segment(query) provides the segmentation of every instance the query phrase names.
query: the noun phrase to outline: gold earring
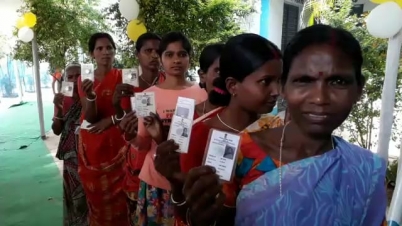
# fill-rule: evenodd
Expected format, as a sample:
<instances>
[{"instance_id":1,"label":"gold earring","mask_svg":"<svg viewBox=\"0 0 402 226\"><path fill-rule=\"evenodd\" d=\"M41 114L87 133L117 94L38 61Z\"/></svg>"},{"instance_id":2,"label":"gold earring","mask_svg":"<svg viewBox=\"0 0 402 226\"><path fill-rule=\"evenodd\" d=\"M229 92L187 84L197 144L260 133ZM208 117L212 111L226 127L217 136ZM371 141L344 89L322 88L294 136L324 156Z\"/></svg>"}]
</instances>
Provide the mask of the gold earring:
<instances>
[{"instance_id":1,"label":"gold earring","mask_svg":"<svg viewBox=\"0 0 402 226\"><path fill-rule=\"evenodd\" d=\"M233 93L232 96L235 97L236 95L236 93Z\"/></svg>"}]
</instances>

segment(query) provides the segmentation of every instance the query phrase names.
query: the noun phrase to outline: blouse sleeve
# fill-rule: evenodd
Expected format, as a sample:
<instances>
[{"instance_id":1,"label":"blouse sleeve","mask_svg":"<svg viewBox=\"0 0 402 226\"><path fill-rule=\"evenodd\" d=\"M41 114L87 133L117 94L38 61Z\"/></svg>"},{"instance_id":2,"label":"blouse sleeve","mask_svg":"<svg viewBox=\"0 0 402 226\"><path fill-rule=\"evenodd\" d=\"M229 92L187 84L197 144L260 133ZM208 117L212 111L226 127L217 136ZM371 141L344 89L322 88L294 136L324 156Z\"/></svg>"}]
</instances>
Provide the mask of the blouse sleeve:
<instances>
[{"instance_id":1,"label":"blouse sleeve","mask_svg":"<svg viewBox=\"0 0 402 226\"><path fill-rule=\"evenodd\" d=\"M188 152L185 154L181 154L180 157L180 163L182 172L187 172L191 170L193 168L201 166L203 160L205 149L207 145L209 132L209 128L205 126L202 122L195 124L192 129Z\"/></svg>"},{"instance_id":2,"label":"blouse sleeve","mask_svg":"<svg viewBox=\"0 0 402 226\"><path fill-rule=\"evenodd\" d=\"M385 217L387 205L387 198L385 184L385 174L386 170L385 163L381 158L382 166L377 173L377 176L373 175L373 189L367 200L367 209L363 217L363 221L361 225L370 226L376 226L383 225Z\"/></svg>"},{"instance_id":3,"label":"blouse sleeve","mask_svg":"<svg viewBox=\"0 0 402 226\"><path fill-rule=\"evenodd\" d=\"M123 97L121 100L121 106L123 110L127 112L127 111L131 111L131 106L130 97Z\"/></svg>"},{"instance_id":4,"label":"blouse sleeve","mask_svg":"<svg viewBox=\"0 0 402 226\"><path fill-rule=\"evenodd\" d=\"M139 117L138 119L138 123L137 136L131 142L132 145L139 151L148 151L151 147L152 142L152 138L148 132L144 125L144 121L142 117Z\"/></svg>"}]
</instances>

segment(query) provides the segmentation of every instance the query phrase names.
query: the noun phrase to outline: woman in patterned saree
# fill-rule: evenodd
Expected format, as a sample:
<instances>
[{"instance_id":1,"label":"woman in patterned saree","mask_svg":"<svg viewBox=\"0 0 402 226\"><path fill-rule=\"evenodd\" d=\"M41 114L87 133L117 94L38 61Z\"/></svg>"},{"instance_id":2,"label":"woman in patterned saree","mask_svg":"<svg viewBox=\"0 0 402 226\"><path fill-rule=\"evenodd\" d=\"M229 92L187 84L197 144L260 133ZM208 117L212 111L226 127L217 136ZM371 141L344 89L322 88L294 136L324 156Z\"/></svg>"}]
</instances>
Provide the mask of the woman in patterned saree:
<instances>
[{"instance_id":1,"label":"woman in patterned saree","mask_svg":"<svg viewBox=\"0 0 402 226\"><path fill-rule=\"evenodd\" d=\"M61 93L57 93L54 98L55 110L55 115L53 119L52 130L55 135L61 135L56 155L58 159L63 160L63 177L64 199L64 226L87 226L88 222L87 218L88 210L85 195L78 174L78 152L77 147L78 141L77 130L79 127L79 120L81 112L81 104L79 98L77 86L77 79L81 73L81 66L77 63L72 63L66 66L64 80L70 82L74 82L74 88L73 97L64 97Z\"/></svg>"},{"instance_id":2,"label":"woman in patterned saree","mask_svg":"<svg viewBox=\"0 0 402 226\"><path fill-rule=\"evenodd\" d=\"M114 42L110 35L105 33L97 33L92 35L89 41L89 48L91 56L95 59L97 67L94 72L94 81L86 79L83 81L79 80L78 83L83 110L82 111L81 122L85 121L89 123L89 129L81 129L80 133L79 154L79 172L87 199L89 208L89 222L91 226L129 226L129 218L126 196L123 190L123 182L125 174L124 167L126 153L129 148L123 138L120 130L117 125L125 115L126 111L130 110L130 103L129 96L133 95L134 87L127 84L122 84L122 75L120 70L112 68L116 47Z\"/></svg>"},{"instance_id":3,"label":"woman in patterned saree","mask_svg":"<svg viewBox=\"0 0 402 226\"><path fill-rule=\"evenodd\" d=\"M236 204L236 214L227 215L221 210L226 198L213 168L203 166L190 170L183 189L189 208L187 212L188 221L195 225L230 225L245 226L319 226L326 225L349 226L379 226L384 224L387 201L384 183L385 179L386 164L381 158L367 150L349 143L341 138L332 135L333 131L346 119L353 107L361 96L365 80L361 72L363 58L359 42L347 31L325 25L314 25L298 32L286 48L284 55L284 66L282 78L283 95L288 104L288 109L291 119L285 126L242 135L241 153L236 170L236 177L232 185L238 189Z\"/></svg>"},{"instance_id":4,"label":"woman in patterned saree","mask_svg":"<svg viewBox=\"0 0 402 226\"><path fill-rule=\"evenodd\" d=\"M281 126L283 121L279 118L265 115L271 112L276 103L279 92L278 79L282 72L282 63L280 51L276 46L261 36L253 34L243 34L231 38L225 45L220 58L220 76L214 80L212 90L209 95L209 101L213 104L222 107L217 113L208 117L193 125L188 153L179 155L179 159L175 159L177 145L172 141L167 141L159 145L156 153L155 164L158 172L168 178L171 184L172 190L171 201L176 204L176 210L185 222L186 207L182 191L184 183L181 179L189 170L202 164L205 148L207 144L209 133L211 128L234 133L240 133L246 131L254 131L266 128ZM234 202L227 202L225 211L234 212ZM266 114L260 118L261 114Z\"/></svg>"}]
</instances>

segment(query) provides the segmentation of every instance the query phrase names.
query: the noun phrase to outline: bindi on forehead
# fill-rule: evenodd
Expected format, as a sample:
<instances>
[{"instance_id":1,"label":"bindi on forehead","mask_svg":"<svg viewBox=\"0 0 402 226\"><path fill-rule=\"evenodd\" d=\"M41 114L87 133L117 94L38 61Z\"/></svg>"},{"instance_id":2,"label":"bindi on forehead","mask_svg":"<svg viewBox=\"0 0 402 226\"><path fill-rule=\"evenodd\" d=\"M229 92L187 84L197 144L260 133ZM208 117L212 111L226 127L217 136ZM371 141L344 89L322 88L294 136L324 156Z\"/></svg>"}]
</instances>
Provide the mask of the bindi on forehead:
<instances>
[{"instance_id":1,"label":"bindi on forehead","mask_svg":"<svg viewBox=\"0 0 402 226\"><path fill-rule=\"evenodd\" d=\"M322 76L326 74L330 74L331 72L335 70L336 65L337 65L333 55L327 52L323 51L316 51L306 56L305 65L306 68L308 72L308 74L313 75Z\"/></svg>"}]
</instances>

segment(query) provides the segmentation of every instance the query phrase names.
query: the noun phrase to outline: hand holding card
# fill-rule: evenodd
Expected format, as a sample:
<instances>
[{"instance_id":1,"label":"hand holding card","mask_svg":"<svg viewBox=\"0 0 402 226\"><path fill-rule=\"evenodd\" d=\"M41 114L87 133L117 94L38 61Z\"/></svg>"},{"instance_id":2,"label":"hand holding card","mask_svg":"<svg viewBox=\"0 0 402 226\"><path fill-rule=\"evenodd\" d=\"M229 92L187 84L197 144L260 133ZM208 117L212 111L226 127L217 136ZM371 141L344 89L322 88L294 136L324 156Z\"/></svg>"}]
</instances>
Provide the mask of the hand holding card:
<instances>
[{"instance_id":1,"label":"hand holding card","mask_svg":"<svg viewBox=\"0 0 402 226\"><path fill-rule=\"evenodd\" d=\"M168 139L174 140L179 146L178 152L183 153L187 153L188 151L189 143L192 129L194 113L195 109L195 100L189 98L179 97L177 103L174 115L173 114L171 126L169 132Z\"/></svg>"},{"instance_id":2,"label":"hand holding card","mask_svg":"<svg viewBox=\"0 0 402 226\"><path fill-rule=\"evenodd\" d=\"M150 115L150 113L156 113L155 99L155 95L154 92L144 92L140 93L136 93L135 101L136 100L135 106L135 110L138 117L146 117Z\"/></svg>"},{"instance_id":3,"label":"hand holding card","mask_svg":"<svg viewBox=\"0 0 402 226\"><path fill-rule=\"evenodd\" d=\"M62 84L61 91L60 91L63 95L68 97L72 97L74 92L74 83L72 82L63 81Z\"/></svg>"},{"instance_id":4,"label":"hand holding card","mask_svg":"<svg viewBox=\"0 0 402 226\"><path fill-rule=\"evenodd\" d=\"M87 79L93 81L94 81L94 65L92 64L81 64L81 81L83 81Z\"/></svg>"},{"instance_id":5,"label":"hand holding card","mask_svg":"<svg viewBox=\"0 0 402 226\"><path fill-rule=\"evenodd\" d=\"M156 151L156 157L154 158L154 162L155 168L161 175L165 177L170 181L174 180L174 174L179 173L181 172L180 163L180 154L175 151L180 147L172 140L167 140L158 145Z\"/></svg>"},{"instance_id":6,"label":"hand holding card","mask_svg":"<svg viewBox=\"0 0 402 226\"><path fill-rule=\"evenodd\" d=\"M139 85L138 77L139 77L137 68L136 70L135 68L132 69L123 69L122 72L122 83L128 84L134 86L134 87L138 87Z\"/></svg>"},{"instance_id":7,"label":"hand holding card","mask_svg":"<svg viewBox=\"0 0 402 226\"><path fill-rule=\"evenodd\" d=\"M209 141L207 145L204 157L204 161L203 165L211 166L215 168L217 173L221 180L226 181L231 181L235 169L240 143L240 135L217 130L211 128L209 137Z\"/></svg>"}]
</instances>

